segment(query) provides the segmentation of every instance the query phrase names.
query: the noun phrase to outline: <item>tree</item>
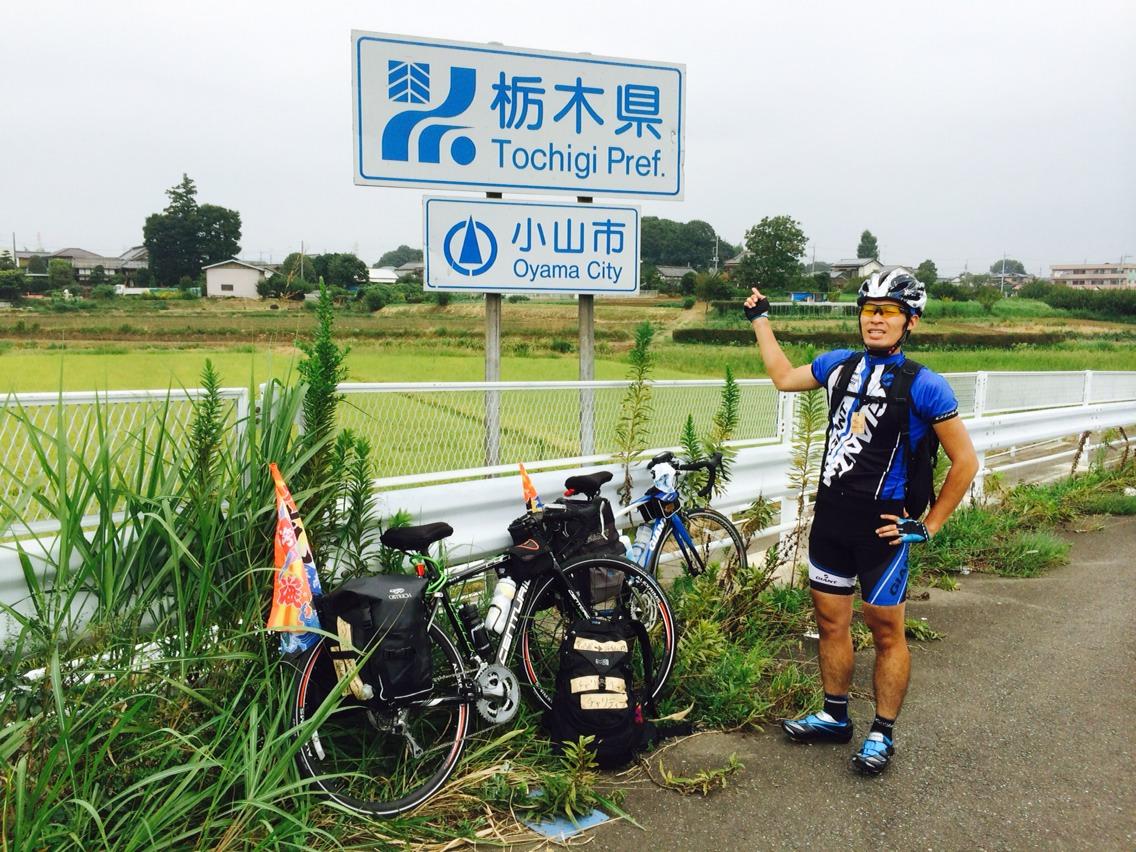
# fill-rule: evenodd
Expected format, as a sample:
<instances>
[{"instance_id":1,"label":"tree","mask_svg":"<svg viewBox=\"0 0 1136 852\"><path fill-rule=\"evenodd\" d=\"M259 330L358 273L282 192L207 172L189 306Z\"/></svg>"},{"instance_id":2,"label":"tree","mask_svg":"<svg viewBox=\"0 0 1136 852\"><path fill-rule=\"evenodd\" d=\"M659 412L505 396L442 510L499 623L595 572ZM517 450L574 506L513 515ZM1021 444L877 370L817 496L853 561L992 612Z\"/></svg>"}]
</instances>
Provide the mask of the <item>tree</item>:
<instances>
[{"instance_id":1,"label":"tree","mask_svg":"<svg viewBox=\"0 0 1136 852\"><path fill-rule=\"evenodd\" d=\"M351 253L335 253L321 256L325 280L327 285L348 288L368 283L368 269L365 263L355 255Z\"/></svg>"},{"instance_id":2,"label":"tree","mask_svg":"<svg viewBox=\"0 0 1136 852\"><path fill-rule=\"evenodd\" d=\"M210 204L203 204L198 208L197 219L197 231L199 259L200 267L224 261L237 256L240 252L241 222L240 215L237 211ZM190 277L197 277L200 269Z\"/></svg>"},{"instance_id":3,"label":"tree","mask_svg":"<svg viewBox=\"0 0 1136 852\"><path fill-rule=\"evenodd\" d=\"M94 286L106 283L107 279L106 269L101 264L95 266L92 271L90 276L89 283Z\"/></svg>"},{"instance_id":4,"label":"tree","mask_svg":"<svg viewBox=\"0 0 1136 852\"><path fill-rule=\"evenodd\" d=\"M693 291L698 299L707 303L716 300L728 299L733 292L729 282L718 273L698 273Z\"/></svg>"},{"instance_id":5,"label":"tree","mask_svg":"<svg viewBox=\"0 0 1136 852\"><path fill-rule=\"evenodd\" d=\"M975 292L975 298L982 306L986 313L992 313L993 307L998 301L1002 299L1002 295L999 289L993 286L982 286Z\"/></svg>"},{"instance_id":6,"label":"tree","mask_svg":"<svg viewBox=\"0 0 1136 852\"><path fill-rule=\"evenodd\" d=\"M937 283L938 277L937 267L932 260L928 259L922 262L917 268L915 272L915 277L927 287L929 287Z\"/></svg>"},{"instance_id":7,"label":"tree","mask_svg":"<svg viewBox=\"0 0 1136 852\"><path fill-rule=\"evenodd\" d=\"M655 265L680 265L689 264L698 269L707 269L711 264L717 243L720 263L734 255L734 247L719 240L713 227L704 221L696 220L684 223L652 216L642 218L641 229L641 255L644 263Z\"/></svg>"},{"instance_id":8,"label":"tree","mask_svg":"<svg viewBox=\"0 0 1136 852\"><path fill-rule=\"evenodd\" d=\"M381 256L379 260L375 265L375 268L388 266L396 268L406 263L413 262L422 261L423 257L423 253L421 249L414 249L404 244L393 250L388 251Z\"/></svg>"},{"instance_id":9,"label":"tree","mask_svg":"<svg viewBox=\"0 0 1136 852\"><path fill-rule=\"evenodd\" d=\"M991 265L990 272L995 275L1008 274L1026 274L1025 265L1016 259L1006 258L997 261Z\"/></svg>"},{"instance_id":10,"label":"tree","mask_svg":"<svg viewBox=\"0 0 1136 852\"><path fill-rule=\"evenodd\" d=\"M749 253L738 267L738 279L743 288L754 286L776 292L784 292L794 285L799 276L800 260L805 251L807 240L798 223L788 215L766 217L746 233L746 247Z\"/></svg>"},{"instance_id":11,"label":"tree","mask_svg":"<svg viewBox=\"0 0 1136 852\"><path fill-rule=\"evenodd\" d=\"M45 257L41 255L33 255L29 260L26 272L30 275L46 275L48 271L47 261Z\"/></svg>"},{"instance_id":12,"label":"tree","mask_svg":"<svg viewBox=\"0 0 1136 852\"><path fill-rule=\"evenodd\" d=\"M7 249L0 251L0 271L12 270L17 268L11 253Z\"/></svg>"},{"instance_id":13,"label":"tree","mask_svg":"<svg viewBox=\"0 0 1136 852\"><path fill-rule=\"evenodd\" d=\"M864 230L861 236L857 251L856 258L871 258L878 259L879 255L878 243L876 237L868 230Z\"/></svg>"},{"instance_id":14,"label":"tree","mask_svg":"<svg viewBox=\"0 0 1136 852\"><path fill-rule=\"evenodd\" d=\"M71 264L68 260L61 258L52 258L48 265L48 276L49 284L51 289L62 289L70 287L74 284L75 279L73 270Z\"/></svg>"},{"instance_id":15,"label":"tree","mask_svg":"<svg viewBox=\"0 0 1136 852\"><path fill-rule=\"evenodd\" d=\"M23 270L13 269L0 269L0 301L14 302L19 300L25 291L27 284Z\"/></svg>"},{"instance_id":16,"label":"tree","mask_svg":"<svg viewBox=\"0 0 1136 852\"><path fill-rule=\"evenodd\" d=\"M240 251L241 222L239 212L210 204L198 205L196 184L184 173L182 182L166 191L169 203L163 212L148 215L143 230L144 244L149 253L150 270L159 283L172 284L186 277L197 279L203 266L235 257Z\"/></svg>"},{"instance_id":17,"label":"tree","mask_svg":"<svg viewBox=\"0 0 1136 852\"><path fill-rule=\"evenodd\" d=\"M286 256L280 268L280 273L286 277L312 285L308 290L313 290L319 278L313 256L307 255L302 255L298 252L293 252Z\"/></svg>"}]
</instances>

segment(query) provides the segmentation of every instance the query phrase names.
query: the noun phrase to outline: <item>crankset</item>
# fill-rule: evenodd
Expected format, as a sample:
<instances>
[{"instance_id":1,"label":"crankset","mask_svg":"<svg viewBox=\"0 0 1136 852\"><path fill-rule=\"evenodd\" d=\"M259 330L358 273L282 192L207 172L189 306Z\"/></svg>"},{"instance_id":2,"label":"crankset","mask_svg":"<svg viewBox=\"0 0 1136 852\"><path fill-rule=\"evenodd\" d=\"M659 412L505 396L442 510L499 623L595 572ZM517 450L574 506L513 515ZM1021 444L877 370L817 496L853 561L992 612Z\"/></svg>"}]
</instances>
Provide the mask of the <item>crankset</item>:
<instances>
[{"instance_id":1,"label":"crankset","mask_svg":"<svg viewBox=\"0 0 1136 852\"><path fill-rule=\"evenodd\" d=\"M476 706L481 717L491 724L499 724L511 721L518 712L520 701L520 688L516 675L509 669L501 665L493 664L485 667L478 673L476 680L479 696Z\"/></svg>"}]
</instances>

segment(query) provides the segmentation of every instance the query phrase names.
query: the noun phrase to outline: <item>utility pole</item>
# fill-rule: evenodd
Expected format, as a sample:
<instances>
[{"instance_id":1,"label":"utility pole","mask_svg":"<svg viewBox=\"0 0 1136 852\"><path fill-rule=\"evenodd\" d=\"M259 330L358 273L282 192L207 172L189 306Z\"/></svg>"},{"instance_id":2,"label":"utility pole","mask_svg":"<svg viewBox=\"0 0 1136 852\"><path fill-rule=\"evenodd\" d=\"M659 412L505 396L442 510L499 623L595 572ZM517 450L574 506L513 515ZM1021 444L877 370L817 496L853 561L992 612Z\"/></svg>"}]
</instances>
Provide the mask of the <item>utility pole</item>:
<instances>
[{"instance_id":1,"label":"utility pole","mask_svg":"<svg viewBox=\"0 0 1136 852\"><path fill-rule=\"evenodd\" d=\"M304 242L305 241L301 240L300 259L300 281L302 282L305 280L304 275Z\"/></svg>"}]
</instances>

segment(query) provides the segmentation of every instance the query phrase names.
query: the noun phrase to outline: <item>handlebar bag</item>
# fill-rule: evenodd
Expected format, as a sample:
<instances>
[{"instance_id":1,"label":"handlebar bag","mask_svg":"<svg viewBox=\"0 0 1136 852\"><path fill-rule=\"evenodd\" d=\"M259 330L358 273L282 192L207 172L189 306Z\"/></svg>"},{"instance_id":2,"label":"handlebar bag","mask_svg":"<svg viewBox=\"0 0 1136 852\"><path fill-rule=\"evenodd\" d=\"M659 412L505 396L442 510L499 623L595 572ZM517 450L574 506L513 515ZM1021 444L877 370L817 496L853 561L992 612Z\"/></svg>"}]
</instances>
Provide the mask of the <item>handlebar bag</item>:
<instances>
[{"instance_id":1,"label":"handlebar bag","mask_svg":"<svg viewBox=\"0 0 1136 852\"><path fill-rule=\"evenodd\" d=\"M339 641L330 645L330 654L341 680L362 659L359 677L372 688L374 698L383 705L394 706L426 696L432 688L432 658L427 626L426 595L427 579L412 576L383 574L355 578L344 583L336 590L318 600L317 609L323 629L339 636Z\"/></svg>"}]
</instances>

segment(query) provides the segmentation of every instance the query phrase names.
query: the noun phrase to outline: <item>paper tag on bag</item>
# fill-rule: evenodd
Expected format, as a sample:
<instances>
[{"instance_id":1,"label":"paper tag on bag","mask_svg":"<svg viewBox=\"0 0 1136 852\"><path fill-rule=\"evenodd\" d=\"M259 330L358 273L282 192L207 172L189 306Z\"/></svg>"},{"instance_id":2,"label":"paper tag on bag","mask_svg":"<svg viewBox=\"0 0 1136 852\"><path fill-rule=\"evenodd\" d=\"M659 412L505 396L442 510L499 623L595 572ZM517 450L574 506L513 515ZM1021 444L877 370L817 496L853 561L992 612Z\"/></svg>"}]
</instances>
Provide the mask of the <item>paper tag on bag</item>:
<instances>
[{"instance_id":1,"label":"paper tag on bag","mask_svg":"<svg viewBox=\"0 0 1136 852\"><path fill-rule=\"evenodd\" d=\"M851 421L851 432L854 434L861 435L866 432L866 416L864 412L858 410L852 414Z\"/></svg>"}]
</instances>

